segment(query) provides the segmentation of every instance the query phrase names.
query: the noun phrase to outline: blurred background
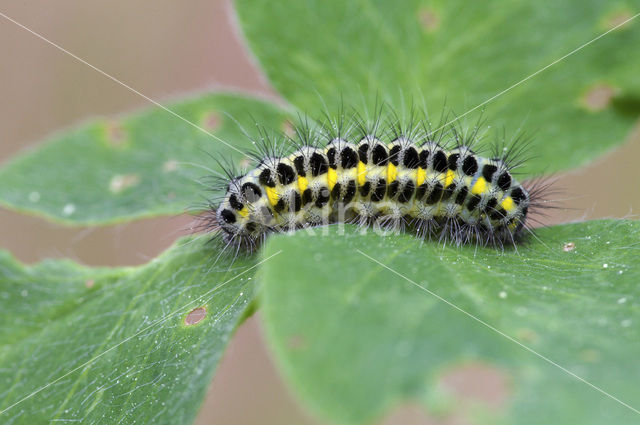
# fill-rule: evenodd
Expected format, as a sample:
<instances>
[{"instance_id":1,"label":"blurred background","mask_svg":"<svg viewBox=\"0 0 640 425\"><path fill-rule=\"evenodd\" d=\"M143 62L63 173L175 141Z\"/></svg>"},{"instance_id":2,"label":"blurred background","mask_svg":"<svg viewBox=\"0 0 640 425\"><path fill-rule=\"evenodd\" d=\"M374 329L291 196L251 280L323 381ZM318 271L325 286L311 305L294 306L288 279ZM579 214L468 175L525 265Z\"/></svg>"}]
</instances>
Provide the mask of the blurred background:
<instances>
[{"instance_id":1,"label":"blurred background","mask_svg":"<svg viewBox=\"0 0 640 425\"><path fill-rule=\"evenodd\" d=\"M155 100L164 103L190 92L233 88L246 92L278 97L264 77L245 45L237 27L231 2L224 0L192 0L188 2L157 0L150 2L71 0L17 2L0 0L1 12ZM57 131L95 116L113 116L151 105L142 98L53 47L5 18L0 17L0 163ZM99 228L67 228L0 208L0 249L10 250L21 261L32 263L47 258L70 258L84 264L113 266L141 264L156 256L185 231L191 220L189 216L168 217ZM278 377L263 343L258 317L254 316L241 327L228 347L196 424L316 424L294 401ZM556 205L569 207L550 211L542 220L547 224L607 217L632 217L640 208L640 167L636 166L640 151L640 125L636 125L621 148L583 169L556 176ZM389 417L384 423L422 424L432 423L419 408L405 408ZM498 388L492 391L479 387L474 393L471 372L461 386L472 389L469 397L497 397Z\"/></svg>"}]
</instances>

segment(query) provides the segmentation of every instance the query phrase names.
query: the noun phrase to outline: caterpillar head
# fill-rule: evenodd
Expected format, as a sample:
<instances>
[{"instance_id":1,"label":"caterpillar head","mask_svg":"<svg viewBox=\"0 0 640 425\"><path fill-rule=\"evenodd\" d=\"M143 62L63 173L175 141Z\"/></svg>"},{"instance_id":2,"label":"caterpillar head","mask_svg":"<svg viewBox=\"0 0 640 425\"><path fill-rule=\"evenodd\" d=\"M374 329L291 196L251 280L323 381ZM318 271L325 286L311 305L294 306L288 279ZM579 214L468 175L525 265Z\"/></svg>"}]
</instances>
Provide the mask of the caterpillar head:
<instances>
[{"instance_id":1,"label":"caterpillar head","mask_svg":"<svg viewBox=\"0 0 640 425\"><path fill-rule=\"evenodd\" d=\"M224 198L216 210L216 222L222 233L224 242L243 245L254 249L259 243L264 235L268 232L269 222L272 218L270 211L262 206L263 193L259 185L255 183L253 178L247 177L233 180L229 185Z\"/></svg>"}]
</instances>

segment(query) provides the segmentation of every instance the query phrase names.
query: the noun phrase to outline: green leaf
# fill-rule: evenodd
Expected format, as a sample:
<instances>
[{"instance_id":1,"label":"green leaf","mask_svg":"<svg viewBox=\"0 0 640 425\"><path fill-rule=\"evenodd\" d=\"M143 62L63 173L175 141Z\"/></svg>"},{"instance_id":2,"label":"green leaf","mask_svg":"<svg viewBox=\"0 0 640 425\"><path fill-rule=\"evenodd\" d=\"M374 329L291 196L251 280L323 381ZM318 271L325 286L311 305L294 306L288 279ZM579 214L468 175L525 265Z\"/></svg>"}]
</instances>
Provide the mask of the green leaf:
<instances>
[{"instance_id":1,"label":"green leaf","mask_svg":"<svg viewBox=\"0 0 640 425\"><path fill-rule=\"evenodd\" d=\"M411 0L400 3L384 0L316 0L300 1L236 0L239 18L250 45L275 88L292 103L304 111L316 113L327 105L330 110L343 99L345 104L360 107L363 97L366 101L378 96L399 108L408 104L425 105L436 125L444 105L460 115L498 94L632 16L640 6L637 0L609 2L589 0L523 2L518 0L471 1L467 0ZM487 123L499 131L490 134L490 139L501 137L503 127L509 135L522 130L534 136L528 175L554 171L583 164L622 142L639 114L637 69L640 64L636 49L640 41L640 20L636 20L598 40L492 101L486 107ZM463 126L470 127L477 121L471 114L463 119Z\"/></svg>"},{"instance_id":2,"label":"green leaf","mask_svg":"<svg viewBox=\"0 0 640 425\"><path fill-rule=\"evenodd\" d=\"M0 205L45 216L71 224L104 224L144 217L182 213L186 208L204 204L209 192L201 178L212 175L212 170L221 171L216 160L239 166L249 163L246 155L242 155L252 144L241 129L252 135L256 134L255 122L272 129L281 129L285 118L284 113L271 103L231 94L212 94L185 101L169 107L175 113L205 130L201 130L160 108L151 109L117 120L104 119L92 122L60 134L41 146L16 158L0 170ZM205 132L211 133L239 150L234 150Z\"/></svg>"},{"instance_id":3,"label":"green leaf","mask_svg":"<svg viewBox=\"0 0 640 425\"><path fill-rule=\"evenodd\" d=\"M319 415L343 424L368 424L402 401L418 401L429 407L431 412L454 422L474 424L637 424L638 414L524 348L518 342L635 408L640 408L640 365L636 359L640 350L640 268L640 223L627 221L595 221L540 229L535 239L513 251L497 252L490 248L452 247L430 242L421 243L409 235L384 237L371 234L363 235L349 227L342 237L337 226L314 236L302 231L291 237L275 237L268 244L264 255L283 252L263 266L263 311L267 335L278 363L298 395ZM497 406L481 394L469 399L451 386L452 375L479 368L494 381L502 382ZM481 381L478 385L491 396L490 384ZM468 385L479 377L462 380Z\"/></svg>"},{"instance_id":4,"label":"green leaf","mask_svg":"<svg viewBox=\"0 0 640 425\"><path fill-rule=\"evenodd\" d=\"M29 268L19 264L4 252L0 256L0 423L13 425L69 421L87 424L109 423L168 424L189 424L194 420L217 363L233 331L250 309L255 284L253 280L255 260L246 258L216 260L220 248L201 239L182 239L174 247L144 266L114 269L91 269L66 261L48 261ZM206 309L206 314L198 323L188 324L188 320L194 322Z\"/></svg>"}]
</instances>

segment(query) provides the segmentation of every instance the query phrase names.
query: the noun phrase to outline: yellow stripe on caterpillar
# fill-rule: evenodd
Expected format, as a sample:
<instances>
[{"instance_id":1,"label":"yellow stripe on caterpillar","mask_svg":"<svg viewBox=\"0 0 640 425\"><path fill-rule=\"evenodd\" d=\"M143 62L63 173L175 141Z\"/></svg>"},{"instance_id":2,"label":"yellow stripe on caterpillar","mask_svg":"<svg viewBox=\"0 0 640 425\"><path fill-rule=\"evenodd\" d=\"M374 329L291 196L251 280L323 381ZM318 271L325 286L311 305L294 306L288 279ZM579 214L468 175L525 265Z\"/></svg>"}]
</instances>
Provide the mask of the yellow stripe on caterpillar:
<instances>
[{"instance_id":1,"label":"yellow stripe on caterpillar","mask_svg":"<svg viewBox=\"0 0 640 425\"><path fill-rule=\"evenodd\" d=\"M298 187L300 191L300 193L302 193L306 190L308 186L308 182L307 178L302 176L298 176Z\"/></svg>"},{"instance_id":2,"label":"yellow stripe on caterpillar","mask_svg":"<svg viewBox=\"0 0 640 425\"><path fill-rule=\"evenodd\" d=\"M447 170L444 186L445 188L451 185L456 176L456 174L451 170Z\"/></svg>"},{"instance_id":3,"label":"yellow stripe on caterpillar","mask_svg":"<svg viewBox=\"0 0 640 425\"><path fill-rule=\"evenodd\" d=\"M279 195L275 188L271 187L266 187L265 189L270 203L272 206L278 203Z\"/></svg>"},{"instance_id":4,"label":"yellow stripe on caterpillar","mask_svg":"<svg viewBox=\"0 0 640 425\"><path fill-rule=\"evenodd\" d=\"M487 183L484 177L480 176L476 181L471 190L471 193L475 195L482 194L486 192L487 190Z\"/></svg>"},{"instance_id":5,"label":"yellow stripe on caterpillar","mask_svg":"<svg viewBox=\"0 0 640 425\"><path fill-rule=\"evenodd\" d=\"M387 168L387 183L391 183L396 180L397 176L397 169L395 165L390 162L389 161Z\"/></svg>"},{"instance_id":6,"label":"yellow stripe on caterpillar","mask_svg":"<svg viewBox=\"0 0 640 425\"><path fill-rule=\"evenodd\" d=\"M337 182L337 173L335 169L331 168L329 168L327 174L327 179L329 190L332 190L335 185Z\"/></svg>"},{"instance_id":7,"label":"yellow stripe on caterpillar","mask_svg":"<svg viewBox=\"0 0 640 425\"><path fill-rule=\"evenodd\" d=\"M515 204L513 200L509 195L502 200L501 205L507 212L511 212L514 208L515 210Z\"/></svg>"},{"instance_id":8,"label":"yellow stripe on caterpillar","mask_svg":"<svg viewBox=\"0 0 640 425\"><path fill-rule=\"evenodd\" d=\"M366 165L362 162L358 162L357 167L357 182L358 186L362 186L365 184L366 180L367 169Z\"/></svg>"},{"instance_id":9,"label":"yellow stripe on caterpillar","mask_svg":"<svg viewBox=\"0 0 640 425\"><path fill-rule=\"evenodd\" d=\"M422 185L425 181L427 176L427 171L422 168L418 168L416 176L416 182L417 186L418 186Z\"/></svg>"}]
</instances>

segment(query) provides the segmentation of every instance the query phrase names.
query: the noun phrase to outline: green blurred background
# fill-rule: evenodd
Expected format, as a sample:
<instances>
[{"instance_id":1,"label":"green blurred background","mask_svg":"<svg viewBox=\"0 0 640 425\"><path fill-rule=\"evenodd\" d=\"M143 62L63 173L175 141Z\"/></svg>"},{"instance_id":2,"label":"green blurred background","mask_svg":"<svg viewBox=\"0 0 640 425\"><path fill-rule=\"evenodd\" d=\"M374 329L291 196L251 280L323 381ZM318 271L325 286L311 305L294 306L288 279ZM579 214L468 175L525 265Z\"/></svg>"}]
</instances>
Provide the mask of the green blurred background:
<instances>
[{"instance_id":1,"label":"green blurred background","mask_svg":"<svg viewBox=\"0 0 640 425\"><path fill-rule=\"evenodd\" d=\"M108 2L71 0L19 2L0 0L0 11L153 99L163 102L191 92L230 88L278 99L244 45L236 24L231 2L222 0L132 2L119 0ZM0 17L0 47L2 54L0 65L0 163L54 132L95 116L115 116L150 104L144 99L49 45L6 19ZM184 215L100 228L66 228L0 208L0 248L9 250L22 261L32 263L48 257L67 257L88 265L127 265L144 263L170 245L189 225L191 217ZM197 424L299 424L314 423L293 400L278 377L262 343L258 318L254 317L242 326L229 346L214 380ZM636 165L640 152L640 125L636 125L621 148L585 168L557 176L555 204L564 208L547 211L549 216L540 218L547 224L606 217L632 217L640 207L640 168ZM465 388L469 397L485 397L488 402L499 396L500 388L473 387L475 382L491 379L471 370L460 378L458 385ZM432 423L418 408L408 407L392 415L385 423L421 424ZM535 78L525 84L536 84Z\"/></svg>"}]
</instances>

